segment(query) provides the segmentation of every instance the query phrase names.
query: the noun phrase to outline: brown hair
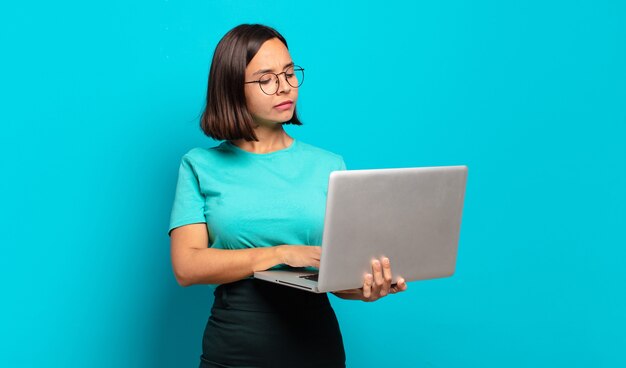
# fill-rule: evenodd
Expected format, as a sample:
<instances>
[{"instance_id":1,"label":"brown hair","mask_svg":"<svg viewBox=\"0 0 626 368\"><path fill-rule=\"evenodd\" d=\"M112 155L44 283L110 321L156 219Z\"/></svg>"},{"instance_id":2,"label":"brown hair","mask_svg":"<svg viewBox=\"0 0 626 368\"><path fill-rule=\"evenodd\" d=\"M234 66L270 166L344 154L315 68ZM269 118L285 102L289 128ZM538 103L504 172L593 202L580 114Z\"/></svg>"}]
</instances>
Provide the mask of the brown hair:
<instances>
[{"instance_id":1,"label":"brown hair","mask_svg":"<svg viewBox=\"0 0 626 368\"><path fill-rule=\"evenodd\" d=\"M244 90L245 72L246 67L265 41L276 37L288 48L285 38L273 28L259 24L241 24L225 34L216 47L210 68L205 109L201 117L200 126L206 135L217 140L234 140L243 138L247 141L259 141L253 129L256 124L252 116L247 109ZM294 107L294 112L291 119L281 124L302 125Z\"/></svg>"}]
</instances>

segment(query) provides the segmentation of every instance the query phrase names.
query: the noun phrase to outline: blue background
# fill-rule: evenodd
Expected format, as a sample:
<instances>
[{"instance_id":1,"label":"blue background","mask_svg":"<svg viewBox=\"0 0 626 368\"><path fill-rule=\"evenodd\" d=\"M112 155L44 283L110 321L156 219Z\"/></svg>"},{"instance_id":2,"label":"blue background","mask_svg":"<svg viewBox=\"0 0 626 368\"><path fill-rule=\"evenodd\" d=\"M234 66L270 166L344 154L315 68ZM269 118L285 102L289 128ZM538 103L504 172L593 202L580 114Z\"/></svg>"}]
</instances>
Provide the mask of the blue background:
<instances>
[{"instance_id":1,"label":"blue background","mask_svg":"<svg viewBox=\"0 0 626 368\"><path fill-rule=\"evenodd\" d=\"M197 367L202 333L213 298L208 286L179 287L172 274L167 231L179 160L190 147L217 145L199 131L198 118L203 108L209 64L216 43L231 28L241 23L262 23L275 27L287 38L294 61L306 68L306 80L300 91L299 110L304 126L287 128L291 136L343 155L349 169L466 164L470 168L456 274L452 278L410 283L408 292L370 303L332 299L343 332L349 367L625 367L626 304L624 260L626 256L626 7L622 1L443 1L425 4L409 1L377 3L328 1L141 1L91 2L4 2L0 9L1 71L1 141L2 282L0 367Z\"/></svg>"}]
</instances>

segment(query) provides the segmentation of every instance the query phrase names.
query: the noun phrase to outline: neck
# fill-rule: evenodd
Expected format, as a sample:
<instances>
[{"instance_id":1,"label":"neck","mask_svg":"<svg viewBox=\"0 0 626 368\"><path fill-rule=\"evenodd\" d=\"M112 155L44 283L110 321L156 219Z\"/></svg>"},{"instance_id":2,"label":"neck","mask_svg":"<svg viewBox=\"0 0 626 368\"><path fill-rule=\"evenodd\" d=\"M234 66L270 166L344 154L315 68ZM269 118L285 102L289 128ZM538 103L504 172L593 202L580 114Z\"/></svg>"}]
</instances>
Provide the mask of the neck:
<instances>
[{"instance_id":1,"label":"neck","mask_svg":"<svg viewBox=\"0 0 626 368\"><path fill-rule=\"evenodd\" d=\"M232 140L231 143L244 150L255 153L267 153L287 148L292 144L293 140L284 130L282 124L274 124L270 126L260 124L255 130L255 133L260 141L247 141L243 139Z\"/></svg>"}]
</instances>

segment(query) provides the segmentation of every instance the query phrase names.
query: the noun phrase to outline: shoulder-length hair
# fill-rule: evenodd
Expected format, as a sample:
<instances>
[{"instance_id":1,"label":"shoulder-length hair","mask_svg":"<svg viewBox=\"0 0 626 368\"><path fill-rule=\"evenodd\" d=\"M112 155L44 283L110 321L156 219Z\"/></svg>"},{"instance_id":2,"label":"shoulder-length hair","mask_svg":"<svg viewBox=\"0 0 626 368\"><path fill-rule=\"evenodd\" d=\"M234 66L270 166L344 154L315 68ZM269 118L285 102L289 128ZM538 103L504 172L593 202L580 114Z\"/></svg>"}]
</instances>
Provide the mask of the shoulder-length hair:
<instances>
[{"instance_id":1,"label":"shoulder-length hair","mask_svg":"<svg viewBox=\"0 0 626 368\"><path fill-rule=\"evenodd\" d=\"M245 74L245 69L265 41L277 37L287 48L287 43L283 36L273 28L259 24L242 24L228 31L217 45L213 56L209 74L206 101L206 106L201 118L200 126L206 135L217 140L229 140L244 139L248 141L259 141L253 129L256 124L247 108L244 90ZM291 119L283 124L302 125L294 107L294 112Z\"/></svg>"}]
</instances>

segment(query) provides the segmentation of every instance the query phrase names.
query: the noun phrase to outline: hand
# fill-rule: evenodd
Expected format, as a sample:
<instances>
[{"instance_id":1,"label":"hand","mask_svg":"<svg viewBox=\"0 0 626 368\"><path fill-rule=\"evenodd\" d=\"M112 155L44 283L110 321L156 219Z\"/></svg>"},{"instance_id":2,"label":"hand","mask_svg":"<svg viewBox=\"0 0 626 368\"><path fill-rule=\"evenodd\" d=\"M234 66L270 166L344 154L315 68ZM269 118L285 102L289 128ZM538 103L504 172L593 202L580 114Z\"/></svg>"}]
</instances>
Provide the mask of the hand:
<instances>
[{"instance_id":1,"label":"hand","mask_svg":"<svg viewBox=\"0 0 626 368\"><path fill-rule=\"evenodd\" d=\"M321 250L321 246L303 245L280 245L277 250L281 261L280 262L289 266L296 267L305 267L312 266L319 269L320 265Z\"/></svg>"},{"instance_id":2,"label":"hand","mask_svg":"<svg viewBox=\"0 0 626 368\"><path fill-rule=\"evenodd\" d=\"M387 257L382 257L382 265L378 259L372 260L372 265L373 275L368 273L364 277L364 284L362 288L345 290L333 292L336 296L346 299L356 299L368 302L375 301L391 293L393 294L407 290L408 286L403 278L399 278L396 285L391 285L392 277L390 261Z\"/></svg>"}]
</instances>

